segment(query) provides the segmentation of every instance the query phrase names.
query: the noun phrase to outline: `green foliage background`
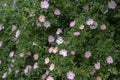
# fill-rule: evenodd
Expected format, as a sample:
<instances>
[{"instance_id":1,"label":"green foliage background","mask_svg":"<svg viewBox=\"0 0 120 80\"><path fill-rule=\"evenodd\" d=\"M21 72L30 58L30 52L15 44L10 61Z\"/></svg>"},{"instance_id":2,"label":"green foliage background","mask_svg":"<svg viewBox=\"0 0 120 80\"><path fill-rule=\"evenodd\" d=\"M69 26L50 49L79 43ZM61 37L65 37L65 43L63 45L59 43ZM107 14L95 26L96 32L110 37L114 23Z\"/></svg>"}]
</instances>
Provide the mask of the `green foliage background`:
<instances>
[{"instance_id":1,"label":"green foliage background","mask_svg":"<svg viewBox=\"0 0 120 80\"><path fill-rule=\"evenodd\" d=\"M100 76L105 80L119 80L120 78L120 23L120 1L116 0L117 6L115 10L109 10L108 13L104 14L103 13L107 8L107 4L109 0L77 0L79 1L71 0L49 0L50 5L49 9L45 10L40 8L40 4L41 0L16 0L16 7L13 6L13 0L0 0L0 24L4 24L4 30L0 31L0 40L3 41L3 45L0 49L0 58L2 61L2 65L0 65L0 80L4 80L2 78L3 73L7 70L11 63L11 58L9 58L9 52L11 51L15 51L15 57L14 55L15 62L14 67L12 71L10 75L9 74L6 80L41 80L41 76L49 66L44 64L44 58L49 57L51 61L51 62L55 64L55 69L51 72L50 73L51 76L54 76L55 80L66 80L66 72L70 70L74 71L76 75L74 80L95 80L96 76ZM54 55L49 54L48 52L48 48L52 45L52 46L56 46L58 44L49 44L47 40L49 35L53 35L57 37L59 37L55 35L57 28L59 28L63 29L63 33L59 36L62 36L65 41L69 41L70 43L66 45L61 45L59 46L59 50L64 48L68 50L68 57L64 58L59 55L58 53ZM39 54L40 57L38 61L39 65L39 69L35 70L31 70L28 76L25 76L23 72L24 67L29 64L33 65L34 61L35 62L32 58L32 56L28 57L19 58L19 53L23 51L26 53L30 50L33 56L35 52L36 53L40 53ZM90 30L86 25L84 30L79 30L78 27L81 24L85 24L86 20L88 19L91 18L98 22L99 25L97 29L93 30ZM37 27L36 24L36 19L37 21L40 14L44 14L46 16L47 20L51 22L51 27L47 29L43 27ZM13 39L16 33L11 31L12 27L12 25L16 25L18 29L20 29L21 33L19 38L19 42L17 45L15 40ZM92 76L90 75L90 71L92 71L94 63L98 61L102 62L101 63L101 67L99 71L94 75ZM84 58L84 51L89 50L93 53L91 58L89 60ZM114 63L111 65L106 64L106 57L110 55L113 57ZM77 25L73 28L69 28L69 24L71 20L76 20ZM53 12L55 8L59 8L61 10L61 14L60 16L56 16ZM107 28L105 31L100 30L100 25L102 24L106 24ZM88 11L83 10L82 6L86 4L90 7ZM73 32L80 31L80 33L81 33L79 37L73 36ZM71 49L76 51L76 55L71 57L70 53ZM33 11L35 12L35 16L30 18L29 13ZM15 70L16 70L18 69L20 70L19 74L15 74ZM4 3L8 3L6 7L2 7ZM33 45L33 42L37 44L38 45Z\"/></svg>"}]
</instances>

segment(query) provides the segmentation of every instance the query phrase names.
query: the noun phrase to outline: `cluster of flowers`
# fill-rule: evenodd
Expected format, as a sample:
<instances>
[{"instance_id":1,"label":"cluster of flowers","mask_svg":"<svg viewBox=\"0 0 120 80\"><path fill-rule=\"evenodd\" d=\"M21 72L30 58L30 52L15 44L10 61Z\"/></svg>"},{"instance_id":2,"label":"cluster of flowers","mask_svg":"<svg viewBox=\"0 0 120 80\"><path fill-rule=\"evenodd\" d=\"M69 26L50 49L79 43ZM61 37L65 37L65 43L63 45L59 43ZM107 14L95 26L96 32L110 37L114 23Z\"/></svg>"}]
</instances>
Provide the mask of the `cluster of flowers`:
<instances>
[{"instance_id":1,"label":"cluster of flowers","mask_svg":"<svg viewBox=\"0 0 120 80\"><path fill-rule=\"evenodd\" d=\"M49 35L48 37L48 41L51 45L54 42L56 42L57 46L53 47L52 45L48 50L48 53L54 54L58 53L63 57L67 57L68 55L68 51L65 49L63 49L59 50L59 45L64 44L66 43L63 38L63 37L60 36L61 32L62 34L62 29L60 28L58 28L56 32L57 38L56 40L55 37L53 35ZM50 80L54 80L54 77L53 77L49 75L49 71L53 71L55 67L55 64L54 63L50 63L50 60L49 57L46 57L44 60L44 64L46 64L46 66L49 62L50 64L49 69L50 70L46 70L46 72L42 75L42 79L45 80L43 79ZM33 56L34 60L36 61L33 66L31 65L27 65L24 70L25 75L28 75L28 70L29 72L32 68L34 69L38 69L39 67L37 60L39 59L39 54L37 53L36 52ZM96 29L98 27L98 23L92 19L91 18L87 20L86 19L86 23L85 25L81 24L79 27L80 30L83 30L85 27L86 24L90 29ZM51 23L45 19L47 18L42 14L41 14L38 19L40 21L38 22L37 23L38 28L43 22L43 26L46 28L49 28L51 25ZM8 70L8 72L5 72L2 77L2 78L6 78L9 73L10 75L11 69L11 67L14 67L13 63L15 62L14 57L13 59L14 55L14 51L12 51L9 53L9 57L12 58L12 62L11 66ZM48 9L50 5L49 4L49 0L41 1L40 5L41 9ZM12 31L16 31L15 35L15 39L17 42L20 35L20 31L14 24L12 27ZM71 70L66 73L66 75L67 79L72 80L74 80L75 76L75 73ZM100 69L100 64L101 64L100 62L96 62L94 65L94 70L90 73L93 75L96 71ZM108 4L108 7L111 9L115 9L117 5L116 4L114 1L110 1ZM108 56L107 58L106 56L106 61L108 64L112 64L114 62L112 56ZM88 59L92 56L92 53L90 51L86 51L84 54L84 57ZM61 11L57 8L54 10L54 14L58 16L61 15ZM74 20L75 21L71 21L69 25L71 28L75 26L76 25L76 21ZM104 24L103 23L100 27L101 30L105 30L106 29L106 25ZM73 33L74 36L79 36L80 34L80 32L78 31ZM24 52L21 52L19 55L19 57L24 57ZM0 26L0 31L4 29L4 27L1 23ZM71 55L75 55L76 53L77 52L73 50L72 52L71 50ZM0 47L2 47L3 43L4 42L0 41ZM97 80L101 80L102 79L99 75L97 78ZM35 16L33 11L31 14L30 12L30 16ZM31 52L28 52L27 55L30 56L31 54ZM16 73L19 73L19 70L16 70ZM1 66L2 62L0 59L0 64Z\"/></svg>"}]
</instances>

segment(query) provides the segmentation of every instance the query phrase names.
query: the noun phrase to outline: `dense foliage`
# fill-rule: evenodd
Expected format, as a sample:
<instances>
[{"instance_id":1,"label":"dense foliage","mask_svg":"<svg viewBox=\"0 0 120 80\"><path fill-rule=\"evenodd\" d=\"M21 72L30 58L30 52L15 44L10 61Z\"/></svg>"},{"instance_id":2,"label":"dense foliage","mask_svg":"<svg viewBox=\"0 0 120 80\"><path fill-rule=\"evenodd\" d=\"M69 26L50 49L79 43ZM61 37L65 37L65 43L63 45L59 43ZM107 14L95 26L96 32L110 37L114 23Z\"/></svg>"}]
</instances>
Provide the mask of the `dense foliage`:
<instances>
[{"instance_id":1,"label":"dense foliage","mask_svg":"<svg viewBox=\"0 0 120 80\"><path fill-rule=\"evenodd\" d=\"M0 80L58 80L120 80L120 22L120 1L118 0L112 1L114 0L45 0L0 0Z\"/></svg>"}]
</instances>

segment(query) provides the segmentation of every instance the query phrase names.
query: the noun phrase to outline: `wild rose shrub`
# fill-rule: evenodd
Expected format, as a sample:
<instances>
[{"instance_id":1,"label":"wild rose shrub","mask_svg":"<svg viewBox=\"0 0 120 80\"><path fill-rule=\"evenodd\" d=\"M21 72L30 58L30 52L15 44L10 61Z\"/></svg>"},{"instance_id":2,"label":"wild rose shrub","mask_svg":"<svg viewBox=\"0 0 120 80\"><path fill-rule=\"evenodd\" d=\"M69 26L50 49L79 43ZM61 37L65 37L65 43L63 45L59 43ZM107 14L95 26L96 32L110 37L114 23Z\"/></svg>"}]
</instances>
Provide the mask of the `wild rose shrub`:
<instances>
[{"instance_id":1,"label":"wild rose shrub","mask_svg":"<svg viewBox=\"0 0 120 80\"><path fill-rule=\"evenodd\" d=\"M104 1L98 0L58 0L60 1L54 0L14 0L1 0L0 3L0 80L58 80L120 80L120 68L119 70L120 64L120 40L119 42L120 37L119 33L120 33L120 2L119 0L114 1L112 0L102 0Z\"/></svg>"}]
</instances>

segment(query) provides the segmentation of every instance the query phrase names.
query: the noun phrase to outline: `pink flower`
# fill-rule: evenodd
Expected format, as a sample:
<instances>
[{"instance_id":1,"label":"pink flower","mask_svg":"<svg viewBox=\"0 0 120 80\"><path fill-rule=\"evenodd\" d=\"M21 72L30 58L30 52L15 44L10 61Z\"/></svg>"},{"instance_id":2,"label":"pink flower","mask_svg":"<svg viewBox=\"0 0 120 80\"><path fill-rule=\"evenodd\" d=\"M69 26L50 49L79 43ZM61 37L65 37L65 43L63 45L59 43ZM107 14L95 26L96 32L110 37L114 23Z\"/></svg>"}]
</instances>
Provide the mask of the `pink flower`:
<instances>
[{"instance_id":1,"label":"pink flower","mask_svg":"<svg viewBox=\"0 0 120 80\"><path fill-rule=\"evenodd\" d=\"M0 66L2 64L2 60L0 60Z\"/></svg>"},{"instance_id":2,"label":"pink flower","mask_svg":"<svg viewBox=\"0 0 120 80\"><path fill-rule=\"evenodd\" d=\"M95 69L98 70L100 69L100 62L98 62L94 64Z\"/></svg>"},{"instance_id":3,"label":"pink flower","mask_svg":"<svg viewBox=\"0 0 120 80\"><path fill-rule=\"evenodd\" d=\"M55 38L51 35L49 35L48 38L48 42L50 43L54 42Z\"/></svg>"},{"instance_id":4,"label":"pink flower","mask_svg":"<svg viewBox=\"0 0 120 80\"><path fill-rule=\"evenodd\" d=\"M12 51L9 53L9 57L13 57L14 55L14 51Z\"/></svg>"},{"instance_id":5,"label":"pink flower","mask_svg":"<svg viewBox=\"0 0 120 80\"><path fill-rule=\"evenodd\" d=\"M76 52L75 51L71 51L71 54L74 55L75 55Z\"/></svg>"},{"instance_id":6,"label":"pink flower","mask_svg":"<svg viewBox=\"0 0 120 80\"><path fill-rule=\"evenodd\" d=\"M62 31L59 27L56 32L56 33L58 36L61 32L62 34Z\"/></svg>"},{"instance_id":7,"label":"pink flower","mask_svg":"<svg viewBox=\"0 0 120 80\"><path fill-rule=\"evenodd\" d=\"M40 23L41 22L45 22L45 16L44 15L40 15L39 18Z\"/></svg>"},{"instance_id":8,"label":"pink flower","mask_svg":"<svg viewBox=\"0 0 120 80\"><path fill-rule=\"evenodd\" d=\"M3 43L4 42L0 41L0 47L2 47Z\"/></svg>"},{"instance_id":9,"label":"pink flower","mask_svg":"<svg viewBox=\"0 0 120 80\"><path fill-rule=\"evenodd\" d=\"M52 24L48 21L45 21L43 24L45 28L49 28L51 25Z\"/></svg>"},{"instance_id":10,"label":"pink flower","mask_svg":"<svg viewBox=\"0 0 120 80\"><path fill-rule=\"evenodd\" d=\"M114 0L112 0L108 2L108 8L111 9L115 9L117 5Z\"/></svg>"},{"instance_id":11,"label":"pink flower","mask_svg":"<svg viewBox=\"0 0 120 80\"><path fill-rule=\"evenodd\" d=\"M34 62L33 69L35 69L39 68L37 61L35 64Z\"/></svg>"},{"instance_id":12,"label":"pink flower","mask_svg":"<svg viewBox=\"0 0 120 80\"><path fill-rule=\"evenodd\" d=\"M67 71L66 77L67 75L67 79L72 80L74 80L75 74L73 71L69 71L68 73Z\"/></svg>"},{"instance_id":13,"label":"pink flower","mask_svg":"<svg viewBox=\"0 0 120 80\"><path fill-rule=\"evenodd\" d=\"M50 53L52 53L54 48L52 47L50 47L48 51Z\"/></svg>"},{"instance_id":14,"label":"pink flower","mask_svg":"<svg viewBox=\"0 0 120 80\"><path fill-rule=\"evenodd\" d=\"M41 1L40 6L40 7L44 9L48 9L49 8L49 4L48 1L44 0L45 1Z\"/></svg>"},{"instance_id":15,"label":"pink flower","mask_svg":"<svg viewBox=\"0 0 120 80\"><path fill-rule=\"evenodd\" d=\"M86 51L84 56L87 58L90 58L92 54L91 53L90 51Z\"/></svg>"},{"instance_id":16,"label":"pink flower","mask_svg":"<svg viewBox=\"0 0 120 80\"><path fill-rule=\"evenodd\" d=\"M39 56L37 53L35 55L34 53L34 57L33 55L34 60L38 60Z\"/></svg>"},{"instance_id":17,"label":"pink flower","mask_svg":"<svg viewBox=\"0 0 120 80\"><path fill-rule=\"evenodd\" d=\"M93 19L88 19L86 22L86 23L88 26L93 25L94 21Z\"/></svg>"},{"instance_id":18,"label":"pink flower","mask_svg":"<svg viewBox=\"0 0 120 80\"><path fill-rule=\"evenodd\" d=\"M70 27L74 27L76 23L76 21L71 21L69 25Z\"/></svg>"},{"instance_id":19,"label":"pink flower","mask_svg":"<svg viewBox=\"0 0 120 80\"><path fill-rule=\"evenodd\" d=\"M101 31L102 30L105 30L106 29L106 25L104 24L100 26Z\"/></svg>"},{"instance_id":20,"label":"pink flower","mask_svg":"<svg viewBox=\"0 0 120 80\"><path fill-rule=\"evenodd\" d=\"M109 55L106 59L106 60L108 64L112 64L113 62L113 58L110 56Z\"/></svg>"},{"instance_id":21,"label":"pink flower","mask_svg":"<svg viewBox=\"0 0 120 80\"><path fill-rule=\"evenodd\" d=\"M59 53L61 55L64 57L68 56L67 55L67 50L63 49L61 49Z\"/></svg>"},{"instance_id":22,"label":"pink flower","mask_svg":"<svg viewBox=\"0 0 120 80\"><path fill-rule=\"evenodd\" d=\"M60 15L61 13L59 9L55 9L54 12L55 15Z\"/></svg>"},{"instance_id":23,"label":"pink flower","mask_svg":"<svg viewBox=\"0 0 120 80\"><path fill-rule=\"evenodd\" d=\"M80 34L80 32L74 32L73 35L75 36L79 36Z\"/></svg>"}]
</instances>

